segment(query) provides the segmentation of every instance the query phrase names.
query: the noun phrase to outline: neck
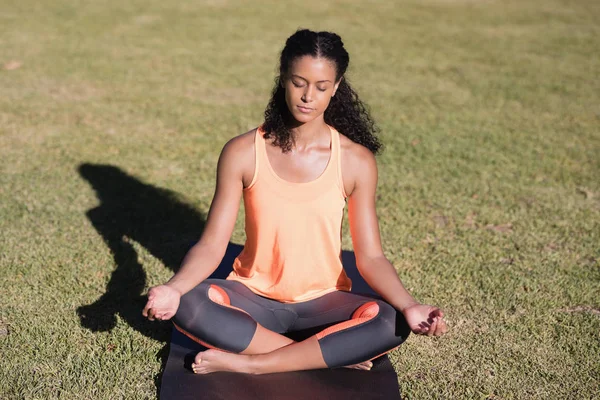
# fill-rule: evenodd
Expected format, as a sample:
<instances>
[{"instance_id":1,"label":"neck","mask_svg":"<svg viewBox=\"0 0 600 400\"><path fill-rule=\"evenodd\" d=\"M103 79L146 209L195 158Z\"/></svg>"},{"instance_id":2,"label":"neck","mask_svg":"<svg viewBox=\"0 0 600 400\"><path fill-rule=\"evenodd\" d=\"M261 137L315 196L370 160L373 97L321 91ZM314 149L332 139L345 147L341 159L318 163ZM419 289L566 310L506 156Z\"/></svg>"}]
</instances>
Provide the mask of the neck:
<instances>
[{"instance_id":1,"label":"neck","mask_svg":"<svg viewBox=\"0 0 600 400\"><path fill-rule=\"evenodd\" d=\"M301 124L297 123L289 128L292 134L293 148L300 150L311 146L317 144L324 139L325 135L329 130L322 116L321 117L307 123ZM329 140L328 135L326 140Z\"/></svg>"}]
</instances>

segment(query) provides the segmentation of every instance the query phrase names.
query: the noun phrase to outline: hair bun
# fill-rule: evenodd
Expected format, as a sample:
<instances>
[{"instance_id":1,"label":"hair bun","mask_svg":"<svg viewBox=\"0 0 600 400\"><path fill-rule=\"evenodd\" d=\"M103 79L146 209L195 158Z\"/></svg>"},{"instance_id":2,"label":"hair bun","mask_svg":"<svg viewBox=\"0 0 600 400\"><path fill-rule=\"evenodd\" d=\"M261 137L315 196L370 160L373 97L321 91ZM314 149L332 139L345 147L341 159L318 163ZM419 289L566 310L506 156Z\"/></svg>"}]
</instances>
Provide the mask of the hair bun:
<instances>
[{"instance_id":1,"label":"hair bun","mask_svg":"<svg viewBox=\"0 0 600 400\"><path fill-rule=\"evenodd\" d=\"M332 43L333 44L338 44L343 47L344 45L342 39L338 34L332 32L322 31L324 32L319 32L318 35L321 35L327 37Z\"/></svg>"}]
</instances>

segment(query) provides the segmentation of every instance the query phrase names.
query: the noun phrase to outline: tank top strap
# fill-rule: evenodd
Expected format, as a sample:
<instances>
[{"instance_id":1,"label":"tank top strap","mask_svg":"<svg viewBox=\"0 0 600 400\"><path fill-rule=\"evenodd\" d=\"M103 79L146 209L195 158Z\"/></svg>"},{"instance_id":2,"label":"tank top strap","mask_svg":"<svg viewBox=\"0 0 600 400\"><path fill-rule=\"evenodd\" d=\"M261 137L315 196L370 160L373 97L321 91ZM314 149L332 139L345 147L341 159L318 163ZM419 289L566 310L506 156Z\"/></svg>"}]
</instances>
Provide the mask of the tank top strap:
<instances>
[{"instance_id":1,"label":"tank top strap","mask_svg":"<svg viewBox=\"0 0 600 400\"><path fill-rule=\"evenodd\" d=\"M259 172L260 165L264 165L264 161L261 160L262 154L260 147L261 145L264 146L264 141L262 138L261 128L260 126L255 130L254 141L254 151L255 155L254 170L252 179L249 185L243 189L248 190L254 186L258 178Z\"/></svg>"},{"instance_id":2,"label":"tank top strap","mask_svg":"<svg viewBox=\"0 0 600 400\"><path fill-rule=\"evenodd\" d=\"M267 179L271 181L273 177L276 178L276 174L272 170L272 168L268 159L266 139L264 137L265 133L262 129L262 126L259 126L256 131L255 140L255 172L257 180L260 179L264 180Z\"/></svg>"},{"instance_id":3,"label":"tank top strap","mask_svg":"<svg viewBox=\"0 0 600 400\"><path fill-rule=\"evenodd\" d=\"M344 199L348 197L345 191L342 176L341 151L341 146L340 135L338 131L333 127L329 126L331 133L331 162L335 166L336 176L336 183L342 194Z\"/></svg>"}]
</instances>

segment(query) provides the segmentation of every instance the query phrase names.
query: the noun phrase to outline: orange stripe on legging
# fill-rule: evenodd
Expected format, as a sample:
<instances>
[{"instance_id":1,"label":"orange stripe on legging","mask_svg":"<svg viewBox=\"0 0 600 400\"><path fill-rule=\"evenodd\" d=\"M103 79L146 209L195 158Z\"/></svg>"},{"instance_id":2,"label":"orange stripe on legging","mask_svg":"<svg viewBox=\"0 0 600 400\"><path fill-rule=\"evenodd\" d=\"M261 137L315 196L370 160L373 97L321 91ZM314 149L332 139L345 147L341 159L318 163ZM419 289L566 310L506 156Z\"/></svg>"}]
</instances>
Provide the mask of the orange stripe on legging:
<instances>
[{"instance_id":1,"label":"orange stripe on legging","mask_svg":"<svg viewBox=\"0 0 600 400\"><path fill-rule=\"evenodd\" d=\"M249 315L247 312L239 308L230 305L230 299L225 290L216 285L211 284L208 291L208 296L210 300L220 305L243 312ZM178 324L173 323L176 329L189 338L205 347L222 351L229 352L229 351L218 348L207 343L198 338L177 325Z\"/></svg>"},{"instance_id":2,"label":"orange stripe on legging","mask_svg":"<svg viewBox=\"0 0 600 400\"><path fill-rule=\"evenodd\" d=\"M339 323L328 328L316 334L317 339L319 340L326 336L361 324L373 319L379 312L379 305L375 302L368 302L359 307L353 314L350 320Z\"/></svg>"},{"instance_id":3,"label":"orange stripe on legging","mask_svg":"<svg viewBox=\"0 0 600 400\"><path fill-rule=\"evenodd\" d=\"M400 345L399 345L395 347L376 356L370 359L366 361L371 361L382 356L391 352L392 351L396 350Z\"/></svg>"},{"instance_id":4,"label":"orange stripe on legging","mask_svg":"<svg viewBox=\"0 0 600 400\"><path fill-rule=\"evenodd\" d=\"M230 299L228 295L225 290L218 286L213 284L211 284L208 291L208 296L210 300L220 305L233 309L243 312L249 315L246 311L237 307L231 305Z\"/></svg>"},{"instance_id":5,"label":"orange stripe on legging","mask_svg":"<svg viewBox=\"0 0 600 400\"><path fill-rule=\"evenodd\" d=\"M200 344L205 347L212 349L221 350L221 351L225 351L227 350L220 349L209 344L203 341L191 334L186 331L173 322L174 327L180 332L192 340Z\"/></svg>"}]
</instances>

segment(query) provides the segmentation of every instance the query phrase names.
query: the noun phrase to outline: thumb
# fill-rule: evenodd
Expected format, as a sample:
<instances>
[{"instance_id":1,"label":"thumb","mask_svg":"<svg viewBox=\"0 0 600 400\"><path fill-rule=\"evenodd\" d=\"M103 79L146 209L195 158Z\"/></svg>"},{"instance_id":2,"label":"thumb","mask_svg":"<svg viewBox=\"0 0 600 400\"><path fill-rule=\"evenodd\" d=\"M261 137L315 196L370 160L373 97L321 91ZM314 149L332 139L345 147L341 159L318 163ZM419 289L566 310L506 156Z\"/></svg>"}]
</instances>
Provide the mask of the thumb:
<instances>
[{"instance_id":1,"label":"thumb","mask_svg":"<svg viewBox=\"0 0 600 400\"><path fill-rule=\"evenodd\" d=\"M175 314L175 313L170 311L166 313L165 313L162 318L162 320L168 320L172 318Z\"/></svg>"}]
</instances>

